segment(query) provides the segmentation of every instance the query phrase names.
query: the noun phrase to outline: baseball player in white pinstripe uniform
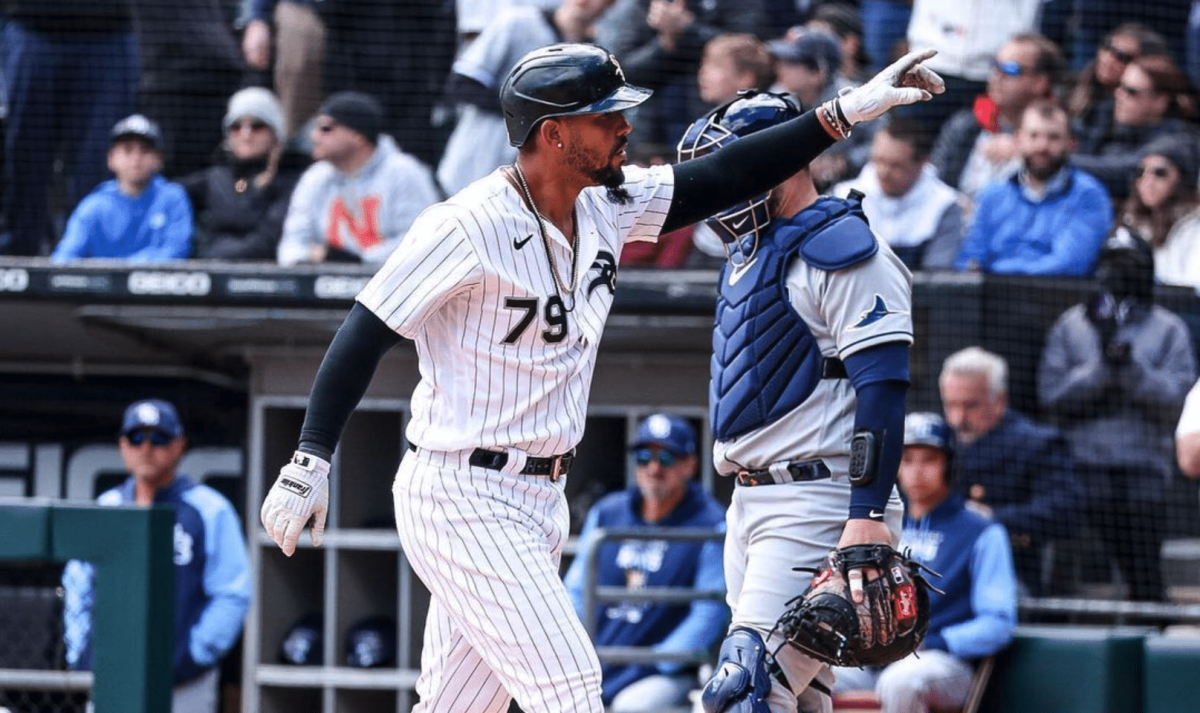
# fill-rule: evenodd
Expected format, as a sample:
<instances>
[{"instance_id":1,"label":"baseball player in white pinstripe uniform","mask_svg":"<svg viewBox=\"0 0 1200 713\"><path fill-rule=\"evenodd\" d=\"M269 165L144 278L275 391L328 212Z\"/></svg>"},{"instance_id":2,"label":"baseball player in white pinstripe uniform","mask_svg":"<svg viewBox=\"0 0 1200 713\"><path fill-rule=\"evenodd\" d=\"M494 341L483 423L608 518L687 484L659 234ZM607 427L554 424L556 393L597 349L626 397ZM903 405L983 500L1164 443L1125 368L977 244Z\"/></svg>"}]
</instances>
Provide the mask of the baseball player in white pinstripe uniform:
<instances>
[{"instance_id":1,"label":"baseball player in white pinstripe uniform","mask_svg":"<svg viewBox=\"0 0 1200 713\"><path fill-rule=\"evenodd\" d=\"M399 469L393 490L400 538L408 559L431 593L416 711L503 712L514 697L526 713L601 713L599 662L559 577L559 557L569 530L563 484L583 429L596 353L612 300L621 248L628 240L649 240L776 184L849 131L849 126L941 90L941 79L919 63L933 53L914 53L853 93L752 140L683 165L623 169L629 125L623 111L647 99L649 91L628 85L614 56L593 45L569 44L537 49L515 65L500 92L511 143L519 147L519 158L424 213L355 303L318 370L296 453L269 492L260 511L265 530L290 556L305 525L319 545L327 511L329 461L340 434L385 352L405 336L416 344L421 377L406 434L411 447Z\"/></svg>"}]
</instances>

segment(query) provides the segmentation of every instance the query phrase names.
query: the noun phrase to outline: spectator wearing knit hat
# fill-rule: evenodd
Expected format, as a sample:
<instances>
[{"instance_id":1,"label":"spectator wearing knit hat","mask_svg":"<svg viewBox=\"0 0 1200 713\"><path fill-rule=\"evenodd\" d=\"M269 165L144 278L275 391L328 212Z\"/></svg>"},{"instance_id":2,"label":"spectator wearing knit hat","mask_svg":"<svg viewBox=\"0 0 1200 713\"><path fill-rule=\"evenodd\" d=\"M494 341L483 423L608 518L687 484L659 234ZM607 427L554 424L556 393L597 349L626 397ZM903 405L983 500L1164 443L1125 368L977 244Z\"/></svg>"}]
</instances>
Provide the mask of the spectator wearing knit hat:
<instances>
[{"instance_id":1,"label":"spectator wearing knit hat","mask_svg":"<svg viewBox=\"0 0 1200 713\"><path fill-rule=\"evenodd\" d=\"M291 194L308 162L307 157L284 150L284 115L278 99L267 88L251 87L239 91L231 97L222 123L226 137L216 164L182 179L196 217L195 257L210 259L274 261Z\"/></svg>"},{"instance_id":2,"label":"spectator wearing knit hat","mask_svg":"<svg viewBox=\"0 0 1200 713\"><path fill-rule=\"evenodd\" d=\"M380 264L390 255L421 210L442 198L430 170L416 158L401 151L392 138L383 132L384 116L378 100L360 92L339 92L328 97L319 109L311 135L314 163L301 177L291 199L276 256L281 265L338 261Z\"/></svg>"},{"instance_id":3,"label":"spectator wearing knit hat","mask_svg":"<svg viewBox=\"0 0 1200 713\"><path fill-rule=\"evenodd\" d=\"M1200 287L1200 196L1197 191L1198 173L1200 169L1200 149L1185 136L1169 135L1152 140L1141 150L1133 178L1133 190L1124 207L1121 223L1135 229L1153 248L1156 280L1166 284Z\"/></svg>"}]
</instances>

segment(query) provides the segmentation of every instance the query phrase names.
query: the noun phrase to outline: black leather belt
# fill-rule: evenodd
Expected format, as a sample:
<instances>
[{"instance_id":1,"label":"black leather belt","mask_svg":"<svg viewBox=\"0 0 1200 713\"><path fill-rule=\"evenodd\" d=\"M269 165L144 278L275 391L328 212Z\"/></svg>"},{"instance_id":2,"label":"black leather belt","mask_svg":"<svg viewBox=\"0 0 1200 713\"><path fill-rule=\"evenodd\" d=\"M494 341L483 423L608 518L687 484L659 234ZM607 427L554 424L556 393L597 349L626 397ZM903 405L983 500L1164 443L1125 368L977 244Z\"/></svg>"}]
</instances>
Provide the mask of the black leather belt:
<instances>
[{"instance_id":1,"label":"black leather belt","mask_svg":"<svg viewBox=\"0 0 1200 713\"><path fill-rule=\"evenodd\" d=\"M568 475L576 452L572 451L552 457L527 457L525 464L520 473L524 475L546 476L555 481ZM507 452L481 448L477 448L472 451L468 461L471 466L495 470L501 470L508 464L509 456ZM411 443L408 448L415 451L417 447Z\"/></svg>"},{"instance_id":2,"label":"black leather belt","mask_svg":"<svg viewBox=\"0 0 1200 713\"><path fill-rule=\"evenodd\" d=\"M736 473L737 484L741 486L753 486L797 482L812 481L829 478L831 473L827 466L820 460L811 461L796 461L765 469L740 471Z\"/></svg>"},{"instance_id":3,"label":"black leather belt","mask_svg":"<svg viewBox=\"0 0 1200 713\"><path fill-rule=\"evenodd\" d=\"M849 377L844 364L840 359L828 357L822 358L822 379L845 379Z\"/></svg>"}]
</instances>

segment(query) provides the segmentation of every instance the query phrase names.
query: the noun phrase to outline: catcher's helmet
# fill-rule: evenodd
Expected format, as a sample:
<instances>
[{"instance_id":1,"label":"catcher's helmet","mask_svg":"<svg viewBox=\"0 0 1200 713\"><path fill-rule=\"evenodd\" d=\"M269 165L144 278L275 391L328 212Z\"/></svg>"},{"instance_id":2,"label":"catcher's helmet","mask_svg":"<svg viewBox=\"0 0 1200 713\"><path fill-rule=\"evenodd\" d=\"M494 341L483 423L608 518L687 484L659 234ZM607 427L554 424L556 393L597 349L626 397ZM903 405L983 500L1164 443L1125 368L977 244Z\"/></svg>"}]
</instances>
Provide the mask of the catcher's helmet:
<instances>
[{"instance_id":1,"label":"catcher's helmet","mask_svg":"<svg viewBox=\"0 0 1200 713\"><path fill-rule=\"evenodd\" d=\"M502 85L500 97L510 144L519 147L525 143L537 123L546 118L570 115L614 112L629 109L642 103L653 94L650 90L628 84L617 60L610 52L596 45L573 43L564 43L547 46L530 52L517 61Z\"/></svg>"},{"instance_id":2,"label":"catcher's helmet","mask_svg":"<svg viewBox=\"0 0 1200 713\"><path fill-rule=\"evenodd\" d=\"M696 121L686 130L677 147L679 160L684 161L704 155L737 139L799 116L802 110L788 95L746 89L738 97L715 109ZM770 191L718 213L705 222L721 238L732 263L736 267L746 264L753 258L761 232L770 223L770 214L767 202L770 195Z\"/></svg>"}]
</instances>

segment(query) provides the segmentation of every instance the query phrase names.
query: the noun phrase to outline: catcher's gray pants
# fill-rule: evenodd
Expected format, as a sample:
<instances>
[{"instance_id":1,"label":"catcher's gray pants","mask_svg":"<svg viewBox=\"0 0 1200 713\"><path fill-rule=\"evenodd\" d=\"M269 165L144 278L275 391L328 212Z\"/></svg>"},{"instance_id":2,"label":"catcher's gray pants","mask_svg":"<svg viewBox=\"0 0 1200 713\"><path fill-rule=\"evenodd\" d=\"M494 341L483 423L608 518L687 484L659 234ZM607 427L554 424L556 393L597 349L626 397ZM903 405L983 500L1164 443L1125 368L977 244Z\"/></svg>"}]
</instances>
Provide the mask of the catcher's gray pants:
<instances>
[{"instance_id":1,"label":"catcher's gray pants","mask_svg":"<svg viewBox=\"0 0 1200 713\"><path fill-rule=\"evenodd\" d=\"M727 515L727 533L724 554L727 600L732 612L732 627L749 627L761 633L795 692L790 692L778 683L774 684L768 702L772 713L796 713L796 699L825 665L769 635L790 600L804 591L811 577L808 572L794 571L795 567L818 567L838 542L847 516L851 489L845 474L835 473L831 479L736 488ZM894 489L885 515L894 540L899 538L904 507Z\"/></svg>"}]
</instances>

